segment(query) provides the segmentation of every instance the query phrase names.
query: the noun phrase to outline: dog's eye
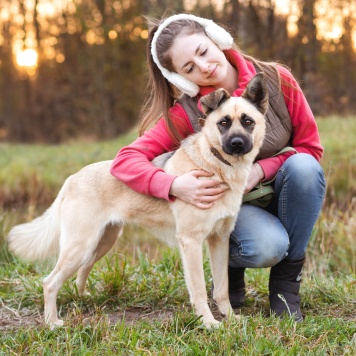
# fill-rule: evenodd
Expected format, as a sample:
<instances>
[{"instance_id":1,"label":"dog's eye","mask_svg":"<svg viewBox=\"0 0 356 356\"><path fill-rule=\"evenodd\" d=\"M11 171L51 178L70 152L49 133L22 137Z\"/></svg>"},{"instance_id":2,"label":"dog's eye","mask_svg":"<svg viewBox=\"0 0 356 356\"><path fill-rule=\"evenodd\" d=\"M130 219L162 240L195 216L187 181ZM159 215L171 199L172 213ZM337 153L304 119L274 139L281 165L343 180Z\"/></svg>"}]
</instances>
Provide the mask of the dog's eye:
<instances>
[{"instance_id":1,"label":"dog's eye","mask_svg":"<svg viewBox=\"0 0 356 356\"><path fill-rule=\"evenodd\" d=\"M225 127L229 126L231 122L231 118L228 116L223 117L221 120L220 120L218 124L219 124L219 126Z\"/></svg>"},{"instance_id":2,"label":"dog's eye","mask_svg":"<svg viewBox=\"0 0 356 356\"><path fill-rule=\"evenodd\" d=\"M242 114L241 117L241 123L246 126L250 126L254 124L254 120L251 119L248 115L244 114Z\"/></svg>"}]
</instances>

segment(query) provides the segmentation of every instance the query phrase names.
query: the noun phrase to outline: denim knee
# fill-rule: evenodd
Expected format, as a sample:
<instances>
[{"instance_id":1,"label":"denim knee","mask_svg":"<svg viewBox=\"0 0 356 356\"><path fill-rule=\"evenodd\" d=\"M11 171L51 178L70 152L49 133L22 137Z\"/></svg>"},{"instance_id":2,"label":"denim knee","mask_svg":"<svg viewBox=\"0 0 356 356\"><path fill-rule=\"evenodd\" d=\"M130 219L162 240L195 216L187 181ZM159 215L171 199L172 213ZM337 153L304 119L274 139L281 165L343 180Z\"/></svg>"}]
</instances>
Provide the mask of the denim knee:
<instances>
[{"instance_id":1,"label":"denim knee","mask_svg":"<svg viewBox=\"0 0 356 356\"><path fill-rule=\"evenodd\" d=\"M325 193L325 181L324 172L320 164L314 157L309 154L302 153L298 153L288 158L286 162L283 165L280 170L286 179L287 175L291 185L293 182L298 186L299 194L306 194L318 191L322 197Z\"/></svg>"},{"instance_id":2,"label":"denim knee","mask_svg":"<svg viewBox=\"0 0 356 356\"><path fill-rule=\"evenodd\" d=\"M294 259L304 256L312 231L314 225L320 213L325 195L326 186L323 169L317 160L311 155L302 153L298 153L288 158L278 172L275 181L275 199L272 208L277 207L277 215L288 233L290 244L289 251L289 257Z\"/></svg>"},{"instance_id":3,"label":"denim knee","mask_svg":"<svg viewBox=\"0 0 356 356\"><path fill-rule=\"evenodd\" d=\"M289 238L287 233L279 219L271 214L260 208L252 206L248 204L244 204L241 210L242 214L238 218L235 229L230 236L230 252L229 265L236 268L241 267L256 268L273 266L286 257L289 246Z\"/></svg>"}]
</instances>

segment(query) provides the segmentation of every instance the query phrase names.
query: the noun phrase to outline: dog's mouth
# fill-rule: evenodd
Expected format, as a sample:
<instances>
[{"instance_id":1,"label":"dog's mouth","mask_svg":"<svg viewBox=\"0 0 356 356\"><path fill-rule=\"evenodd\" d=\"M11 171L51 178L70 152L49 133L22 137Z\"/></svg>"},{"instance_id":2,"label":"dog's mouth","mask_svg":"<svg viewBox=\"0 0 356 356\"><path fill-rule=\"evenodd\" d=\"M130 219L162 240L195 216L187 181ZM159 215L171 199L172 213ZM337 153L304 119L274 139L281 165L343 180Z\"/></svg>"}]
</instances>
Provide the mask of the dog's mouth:
<instances>
[{"instance_id":1,"label":"dog's mouth","mask_svg":"<svg viewBox=\"0 0 356 356\"><path fill-rule=\"evenodd\" d=\"M227 137L227 138L223 140L222 150L227 154L235 156L240 156L244 155L248 153L252 150L253 146L251 139L249 137L242 135L234 135L234 136Z\"/></svg>"}]
</instances>

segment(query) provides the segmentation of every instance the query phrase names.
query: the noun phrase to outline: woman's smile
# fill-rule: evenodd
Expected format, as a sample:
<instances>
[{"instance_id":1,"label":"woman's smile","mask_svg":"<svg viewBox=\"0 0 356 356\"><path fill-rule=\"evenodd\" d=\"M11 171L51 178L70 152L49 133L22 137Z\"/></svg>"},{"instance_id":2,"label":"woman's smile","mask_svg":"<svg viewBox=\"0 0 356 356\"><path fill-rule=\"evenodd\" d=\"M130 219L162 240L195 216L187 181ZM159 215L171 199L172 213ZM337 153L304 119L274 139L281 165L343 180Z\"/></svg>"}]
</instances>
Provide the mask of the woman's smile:
<instances>
[{"instance_id":1,"label":"woman's smile","mask_svg":"<svg viewBox=\"0 0 356 356\"><path fill-rule=\"evenodd\" d=\"M214 78L217 74L218 65L215 65L215 66L211 72L210 73L208 77L209 78Z\"/></svg>"}]
</instances>

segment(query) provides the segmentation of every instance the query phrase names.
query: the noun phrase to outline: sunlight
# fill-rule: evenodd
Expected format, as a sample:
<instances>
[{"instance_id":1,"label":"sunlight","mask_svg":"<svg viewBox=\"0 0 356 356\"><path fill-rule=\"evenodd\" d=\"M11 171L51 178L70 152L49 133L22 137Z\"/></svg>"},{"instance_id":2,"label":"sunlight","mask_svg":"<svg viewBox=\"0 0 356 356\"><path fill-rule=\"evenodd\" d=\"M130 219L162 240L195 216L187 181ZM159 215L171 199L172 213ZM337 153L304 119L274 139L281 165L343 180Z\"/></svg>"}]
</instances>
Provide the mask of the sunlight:
<instances>
[{"instance_id":1,"label":"sunlight","mask_svg":"<svg viewBox=\"0 0 356 356\"><path fill-rule=\"evenodd\" d=\"M16 57L17 63L19 66L24 67L35 67L37 64L38 55L36 51L37 50L31 49L33 48L29 48L27 49L19 52Z\"/></svg>"}]
</instances>

